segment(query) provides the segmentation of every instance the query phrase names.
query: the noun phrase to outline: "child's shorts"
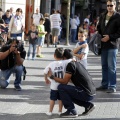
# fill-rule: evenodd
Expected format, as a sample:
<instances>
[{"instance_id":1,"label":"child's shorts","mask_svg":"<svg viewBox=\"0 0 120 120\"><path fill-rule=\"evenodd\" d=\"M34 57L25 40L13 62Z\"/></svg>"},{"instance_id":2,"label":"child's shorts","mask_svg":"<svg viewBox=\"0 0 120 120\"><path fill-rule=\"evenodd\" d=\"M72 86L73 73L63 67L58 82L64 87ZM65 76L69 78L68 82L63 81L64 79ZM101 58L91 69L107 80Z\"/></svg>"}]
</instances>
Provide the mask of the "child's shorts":
<instances>
[{"instance_id":1,"label":"child's shorts","mask_svg":"<svg viewBox=\"0 0 120 120\"><path fill-rule=\"evenodd\" d=\"M40 46L43 46L44 45L44 41L45 37L39 37L38 40L38 44L36 45Z\"/></svg>"},{"instance_id":2,"label":"child's shorts","mask_svg":"<svg viewBox=\"0 0 120 120\"><path fill-rule=\"evenodd\" d=\"M60 98L58 90L51 90L50 93L50 100L60 100Z\"/></svg>"}]
</instances>

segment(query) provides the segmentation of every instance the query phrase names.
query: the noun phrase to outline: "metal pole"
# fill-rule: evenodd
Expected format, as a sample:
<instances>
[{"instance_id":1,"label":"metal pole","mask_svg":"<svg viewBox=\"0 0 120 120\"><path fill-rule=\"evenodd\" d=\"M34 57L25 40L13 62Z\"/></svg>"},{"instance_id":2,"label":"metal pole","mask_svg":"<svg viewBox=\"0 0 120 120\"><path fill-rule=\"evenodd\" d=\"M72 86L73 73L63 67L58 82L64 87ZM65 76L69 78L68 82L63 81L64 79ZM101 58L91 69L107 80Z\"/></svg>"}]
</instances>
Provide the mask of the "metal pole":
<instances>
[{"instance_id":1,"label":"metal pole","mask_svg":"<svg viewBox=\"0 0 120 120\"><path fill-rule=\"evenodd\" d=\"M70 8L71 0L68 0L67 13L67 28L66 41L66 45L69 45L69 30L70 18Z\"/></svg>"}]
</instances>

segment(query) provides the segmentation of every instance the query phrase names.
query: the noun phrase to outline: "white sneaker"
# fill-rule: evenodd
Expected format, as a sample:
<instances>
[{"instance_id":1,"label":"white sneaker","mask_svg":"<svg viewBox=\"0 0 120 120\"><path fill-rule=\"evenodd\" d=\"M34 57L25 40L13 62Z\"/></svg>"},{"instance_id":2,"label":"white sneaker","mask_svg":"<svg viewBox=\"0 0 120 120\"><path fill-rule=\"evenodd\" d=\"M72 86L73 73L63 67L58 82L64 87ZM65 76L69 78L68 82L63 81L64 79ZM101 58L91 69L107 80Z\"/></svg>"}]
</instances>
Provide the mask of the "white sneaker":
<instances>
[{"instance_id":1,"label":"white sneaker","mask_svg":"<svg viewBox=\"0 0 120 120\"><path fill-rule=\"evenodd\" d=\"M47 112L46 115L51 116L52 114L52 112Z\"/></svg>"},{"instance_id":2,"label":"white sneaker","mask_svg":"<svg viewBox=\"0 0 120 120\"><path fill-rule=\"evenodd\" d=\"M58 116L59 115L63 112L58 112Z\"/></svg>"}]
</instances>

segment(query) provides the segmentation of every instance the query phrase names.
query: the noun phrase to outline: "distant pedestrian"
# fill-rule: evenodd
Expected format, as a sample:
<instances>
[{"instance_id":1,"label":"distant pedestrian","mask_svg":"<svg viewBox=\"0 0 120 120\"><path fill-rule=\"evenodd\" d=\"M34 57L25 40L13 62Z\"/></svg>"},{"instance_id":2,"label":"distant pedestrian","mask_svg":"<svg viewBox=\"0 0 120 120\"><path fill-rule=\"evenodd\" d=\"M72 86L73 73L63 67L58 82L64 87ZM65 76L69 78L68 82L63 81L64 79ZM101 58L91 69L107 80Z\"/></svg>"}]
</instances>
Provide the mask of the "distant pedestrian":
<instances>
[{"instance_id":1,"label":"distant pedestrian","mask_svg":"<svg viewBox=\"0 0 120 120\"><path fill-rule=\"evenodd\" d=\"M71 31L71 42L76 43L76 37L78 24L76 17L77 19L77 16L75 16L70 20L70 24L71 28L70 27Z\"/></svg>"},{"instance_id":2,"label":"distant pedestrian","mask_svg":"<svg viewBox=\"0 0 120 120\"><path fill-rule=\"evenodd\" d=\"M90 24L90 15L88 14L84 20L84 23L87 22L89 26Z\"/></svg>"},{"instance_id":3,"label":"distant pedestrian","mask_svg":"<svg viewBox=\"0 0 120 120\"><path fill-rule=\"evenodd\" d=\"M22 13L22 9L21 8L17 8L19 9L16 9L16 14L13 16L12 17L9 24L9 28L8 33L9 31L8 37L10 38L11 37L15 38L20 37L22 41L22 32L25 31L25 24Z\"/></svg>"},{"instance_id":4,"label":"distant pedestrian","mask_svg":"<svg viewBox=\"0 0 120 120\"><path fill-rule=\"evenodd\" d=\"M14 12L13 14L14 11L14 8L12 6L10 9L10 15L13 16L14 16Z\"/></svg>"},{"instance_id":5,"label":"distant pedestrian","mask_svg":"<svg viewBox=\"0 0 120 120\"><path fill-rule=\"evenodd\" d=\"M37 46L38 38L38 31L36 29L36 25L34 24L32 24L31 28L32 29L27 32L29 33L25 35L28 36L29 43L29 47L27 55L27 59L29 60L30 58L30 54L32 50L32 60L35 60L36 46Z\"/></svg>"},{"instance_id":6,"label":"distant pedestrian","mask_svg":"<svg viewBox=\"0 0 120 120\"><path fill-rule=\"evenodd\" d=\"M45 28L43 24L44 24L45 20L46 19L42 18L41 17L40 22L38 26L38 40L37 49L37 53L36 57L40 57L40 58L44 57L41 53L42 46L44 45L45 36L47 33L45 30Z\"/></svg>"},{"instance_id":7,"label":"distant pedestrian","mask_svg":"<svg viewBox=\"0 0 120 120\"><path fill-rule=\"evenodd\" d=\"M50 15L51 29L52 36L52 40L54 47L57 47L58 37L60 33L60 29L61 21L60 14L56 13L55 9L52 10L52 15Z\"/></svg>"},{"instance_id":8,"label":"distant pedestrian","mask_svg":"<svg viewBox=\"0 0 120 120\"><path fill-rule=\"evenodd\" d=\"M44 18L45 16L45 20L44 27L45 25L45 30L47 33L45 36L46 44L47 42L47 47L49 47L50 41L50 35L51 29L51 25L49 17L49 14L47 13L45 13Z\"/></svg>"},{"instance_id":9,"label":"distant pedestrian","mask_svg":"<svg viewBox=\"0 0 120 120\"><path fill-rule=\"evenodd\" d=\"M37 27L39 24L39 22L42 17L43 19L43 15L44 14L40 13L39 8L36 8L36 13L34 13L31 17L31 21L32 19L31 24L35 24Z\"/></svg>"}]
</instances>

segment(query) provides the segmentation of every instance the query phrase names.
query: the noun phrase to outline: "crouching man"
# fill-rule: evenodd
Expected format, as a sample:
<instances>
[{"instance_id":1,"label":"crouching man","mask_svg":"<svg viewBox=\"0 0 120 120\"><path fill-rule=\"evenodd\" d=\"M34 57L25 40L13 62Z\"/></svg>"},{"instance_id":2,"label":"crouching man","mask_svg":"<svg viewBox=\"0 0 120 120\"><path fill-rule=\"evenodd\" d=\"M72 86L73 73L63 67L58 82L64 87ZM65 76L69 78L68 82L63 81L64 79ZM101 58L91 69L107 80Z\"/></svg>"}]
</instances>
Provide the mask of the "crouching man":
<instances>
[{"instance_id":1,"label":"crouching man","mask_svg":"<svg viewBox=\"0 0 120 120\"><path fill-rule=\"evenodd\" d=\"M14 86L17 91L20 91L21 89L21 85L20 87L21 81L21 80L23 69L23 63L26 55L26 51L25 51L23 46L18 40L14 39L15 40L9 40L8 43L7 43L3 46L2 47L0 53L0 65L1 69L0 76L0 84L1 88L5 88L9 85L10 79L11 74L14 73L15 73L15 77Z\"/></svg>"}]
</instances>

